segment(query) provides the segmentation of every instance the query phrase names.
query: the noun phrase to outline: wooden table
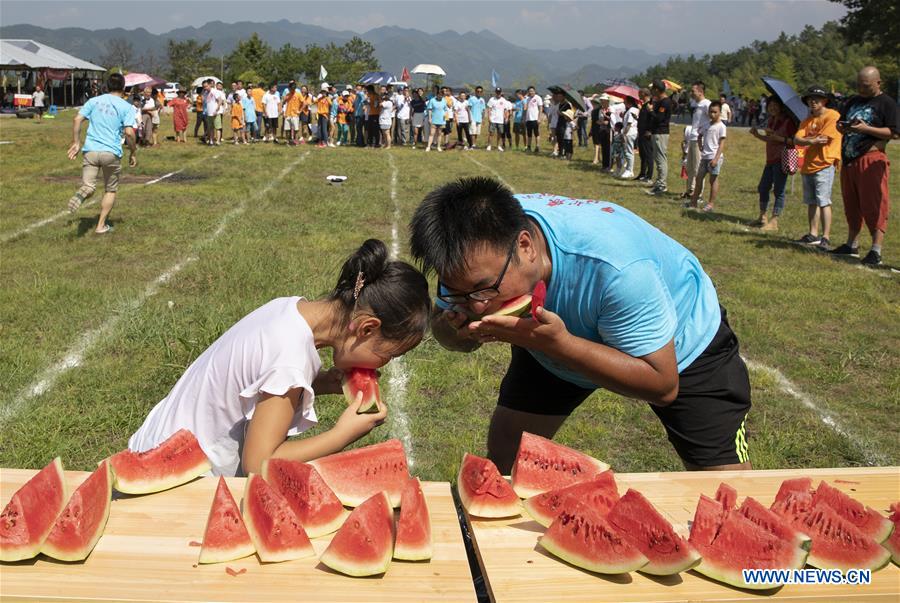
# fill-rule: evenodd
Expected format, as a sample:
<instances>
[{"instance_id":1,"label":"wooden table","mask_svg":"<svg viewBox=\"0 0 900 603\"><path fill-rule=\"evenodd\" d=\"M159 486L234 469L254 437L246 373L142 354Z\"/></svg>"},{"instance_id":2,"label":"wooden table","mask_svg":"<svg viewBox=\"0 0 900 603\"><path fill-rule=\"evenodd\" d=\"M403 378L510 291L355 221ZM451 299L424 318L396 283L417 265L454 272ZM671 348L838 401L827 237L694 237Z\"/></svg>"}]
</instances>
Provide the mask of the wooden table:
<instances>
[{"instance_id":1,"label":"wooden table","mask_svg":"<svg viewBox=\"0 0 900 603\"><path fill-rule=\"evenodd\" d=\"M872 583L867 586L821 585L788 585L775 592L767 591L763 594L734 588L709 580L693 571L666 578L653 578L637 572L619 576L604 576L584 571L558 560L536 543L545 530L523 510L523 517L503 520L468 519L479 562L491 597L496 602L519 601L560 602L585 601L648 602L667 601L734 601L772 599L823 601L900 601L900 569L893 564L872 574ZM772 502L781 482L788 478L811 476L815 484L823 479L875 509L885 513L890 503L900 500L900 467L703 473L699 472L624 474L615 475L622 495L630 486L641 491L672 524L679 533L686 537L700 493L712 496L722 480L737 488L740 502L744 496L752 496L767 506Z\"/></svg>"},{"instance_id":2,"label":"wooden table","mask_svg":"<svg viewBox=\"0 0 900 603\"><path fill-rule=\"evenodd\" d=\"M36 599L159 601L392 601L475 601L475 592L450 487L448 482L423 482L422 486L430 508L435 555L430 562L393 562L385 575L371 578L352 578L331 571L314 558L274 564L261 564L255 556L222 564L197 566L200 548L190 546L191 541L201 541L217 480L203 477L181 487L151 495L114 499L106 532L85 563L58 563L41 556L25 562L0 565L0 594L3 600ZM35 471L1 469L0 474L0 504L5 505L19 486L26 482ZM226 481L237 501L241 500L245 479L232 477ZM82 472L66 472L70 492L89 474ZM331 535L311 541L319 555L331 540ZM234 577L226 573L226 567L247 572Z\"/></svg>"}]
</instances>

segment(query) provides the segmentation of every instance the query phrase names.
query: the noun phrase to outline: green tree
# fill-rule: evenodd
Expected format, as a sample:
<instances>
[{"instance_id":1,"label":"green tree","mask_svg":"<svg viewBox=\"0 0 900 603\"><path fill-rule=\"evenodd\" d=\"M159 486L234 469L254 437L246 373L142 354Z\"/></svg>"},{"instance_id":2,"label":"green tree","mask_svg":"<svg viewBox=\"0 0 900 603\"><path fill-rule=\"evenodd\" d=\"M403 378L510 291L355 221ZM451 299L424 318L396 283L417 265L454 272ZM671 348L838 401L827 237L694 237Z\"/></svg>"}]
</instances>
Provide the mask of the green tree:
<instances>
[{"instance_id":1,"label":"green tree","mask_svg":"<svg viewBox=\"0 0 900 603\"><path fill-rule=\"evenodd\" d=\"M127 39L121 38L112 38L106 44L106 50L103 56L99 60L101 65L106 67L109 71L116 70L122 72L126 72L135 68L135 61L133 45Z\"/></svg>"},{"instance_id":2,"label":"green tree","mask_svg":"<svg viewBox=\"0 0 900 603\"><path fill-rule=\"evenodd\" d=\"M217 60L209 56L212 43L211 39L202 43L196 40L177 41L169 39L167 45L167 56L168 68L166 75L170 81L179 82L186 87L198 77L218 72Z\"/></svg>"},{"instance_id":3,"label":"green tree","mask_svg":"<svg viewBox=\"0 0 900 603\"><path fill-rule=\"evenodd\" d=\"M239 79L241 73L252 70L264 76L271 76L273 72L272 57L272 48L254 32L249 39L239 41L233 51L224 58L225 65L226 79L232 81Z\"/></svg>"},{"instance_id":4,"label":"green tree","mask_svg":"<svg viewBox=\"0 0 900 603\"><path fill-rule=\"evenodd\" d=\"M900 4L895 0L831 0L834 2L842 4L848 8L848 14L841 20L843 33L847 36L848 41L860 42L864 41L872 43L873 51L879 58L883 57L891 59L895 62L900 55Z\"/></svg>"},{"instance_id":5,"label":"green tree","mask_svg":"<svg viewBox=\"0 0 900 603\"><path fill-rule=\"evenodd\" d=\"M796 73L794 59L790 56L782 52L775 53L771 75L776 78L790 84L793 88L797 88Z\"/></svg>"}]
</instances>

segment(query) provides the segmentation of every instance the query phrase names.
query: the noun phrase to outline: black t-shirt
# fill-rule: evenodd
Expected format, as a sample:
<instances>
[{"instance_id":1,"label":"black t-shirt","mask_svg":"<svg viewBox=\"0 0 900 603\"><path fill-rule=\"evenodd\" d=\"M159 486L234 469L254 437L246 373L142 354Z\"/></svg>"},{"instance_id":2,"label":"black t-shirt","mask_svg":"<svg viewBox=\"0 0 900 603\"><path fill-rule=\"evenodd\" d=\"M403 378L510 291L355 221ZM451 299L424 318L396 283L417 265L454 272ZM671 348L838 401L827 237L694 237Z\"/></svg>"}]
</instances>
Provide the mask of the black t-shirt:
<instances>
[{"instance_id":1,"label":"black t-shirt","mask_svg":"<svg viewBox=\"0 0 900 603\"><path fill-rule=\"evenodd\" d=\"M652 115L649 102L646 102L640 107L637 124L637 130L639 135L642 135L650 129Z\"/></svg>"},{"instance_id":2,"label":"black t-shirt","mask_svg":"<svg viewBox=\"0 0 900 603\"><path fill-rule=\"evenodd\" d=\"M898 114L896 102L886 94L882 93L877 96L868 98L856 95L851 97L845 104L841 114L841 120L851 122L855 120L859 120L873 127L879 128L888 127L894 134L898 134ZM842 162L848 163L858 158L870 150L873 145L881 139L869 135L845 130L842 137Z\"/></svg>"},{"instance_id":3,"label":"black t-shirt","mask_svg":"<svg viewBox=\"0 0 900 603\"><path fill-rule=\"evenodd\" d=\"M650 130L652 134L669 134L669 122L672 112L672 102L670 98L664 96L661 100L654 100L651 121Z\"/></svg>"},{"instance_id":4,"label":"black t-shirt","mask_svg":"<svg viewBox=\"0 0 900 603\"><path fill-rule=\"evenodd\" d=\"M413 113L424 113L426 109L426 103L423 99L419 98L413 98L410 102L410 106Z\"/></svg>"},{"instance_id":5,"label":"black t-shirt","mask_svg":"<svg viewBox=\"0 0 900 603\"><path fill-rule=\"evenodd\" d=\"M608 117L605 110L601 107L598 106L593 109L591 113L591 131L603 131L609 129L609 124Z\"/></svg>"}]
</instances>

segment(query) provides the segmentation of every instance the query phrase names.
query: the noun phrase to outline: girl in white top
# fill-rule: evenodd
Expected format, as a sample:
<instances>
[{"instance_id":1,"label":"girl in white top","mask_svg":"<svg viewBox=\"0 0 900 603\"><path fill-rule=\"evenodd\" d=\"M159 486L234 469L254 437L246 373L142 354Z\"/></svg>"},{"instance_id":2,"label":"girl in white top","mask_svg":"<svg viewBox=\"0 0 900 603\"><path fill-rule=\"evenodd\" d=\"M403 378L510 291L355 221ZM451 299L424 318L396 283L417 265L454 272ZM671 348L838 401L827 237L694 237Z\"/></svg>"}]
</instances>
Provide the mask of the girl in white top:
<instances>
[{"instance_id":1,"label":"girl in white top","mask_svg":"<svg viewBox=\"0 0 900 603\"><path fill-rule=\"evenodd\" d=\"M619 177L623 179L630 179L634 178L633 167L634 169L634 152L637 135L637 123L639 112L636 101L630 97L625 98L625 105L626 109L623 118L623 129L622 133L624 149L624 167Z\"/></svg>"},{"instance_id":2,"label":"girl in white top","mask_svg":"<svg viewBox=\"0 0 900 603\"><path fill-rule=\"evenodd\" d=\"M390 260L384 242L369 239L344 263L337 285L328 297L313 302L300 297L277 298L258 308L227 330L190 365L167 396L153 408L144 423L129 440L129 449L141 452L155 447L181 428L192 430L211 463L214 475L236 476L259 472L263 459L274 457L306 461L337 452L383 423L388 411L381 403L376 414L356 414L361 400L349 405L331 429L307 438L288 440L318 423L313 405L316 394L340 394L342 372L353 367L377 369L416 346L423 338L431 308L426 278L408 263ZM322 372L318 349L332 348L334 369Z\"/></svg>"}]
</instances>

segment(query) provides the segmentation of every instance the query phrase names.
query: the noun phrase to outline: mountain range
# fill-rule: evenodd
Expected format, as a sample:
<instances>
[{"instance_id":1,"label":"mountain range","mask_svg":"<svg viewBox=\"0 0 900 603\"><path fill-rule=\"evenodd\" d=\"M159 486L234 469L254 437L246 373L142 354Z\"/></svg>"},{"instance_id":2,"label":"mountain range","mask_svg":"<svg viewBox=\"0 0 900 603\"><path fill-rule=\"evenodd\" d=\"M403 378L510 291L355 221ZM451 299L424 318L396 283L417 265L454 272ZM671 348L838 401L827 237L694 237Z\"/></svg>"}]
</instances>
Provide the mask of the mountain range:
<instances>
[{"instance_id":1,"label":"mountain range","mask_svg":"<svg viewBox=\"0 0 900 603\"><path fill-rule=\"evenodd\" d=\"M130 29L119 28L92 30L81 28L50 29L26 24L0 26L0 39L33 39L87 60L95 61L105 54L107 41L121 37L132 42L136 58L148 52L164 58L167 39L212 41L212 55L217 56L228 54L241 39L245 39L255 32L274 49L286 44L302 48L308 45L343 44L356 35L374 44L382 69L400 74L404 66L411 69L418 63L439 64L448 74L445 80L449 85L490 81L491 69L498 71L501 85L508 87L528 84L568 83L576 87L593 83L605 78L627 77L666 60L670 55L648 53L644 51L597 45L568 50L545 50L516 45L488 30L462 33L447 31L431 34L415 29L385 26L360 34L281 20L263 23L211 21L200 27L182 27L160 34L154 34L142 28Z\"/></svg>"}]
</instances>

